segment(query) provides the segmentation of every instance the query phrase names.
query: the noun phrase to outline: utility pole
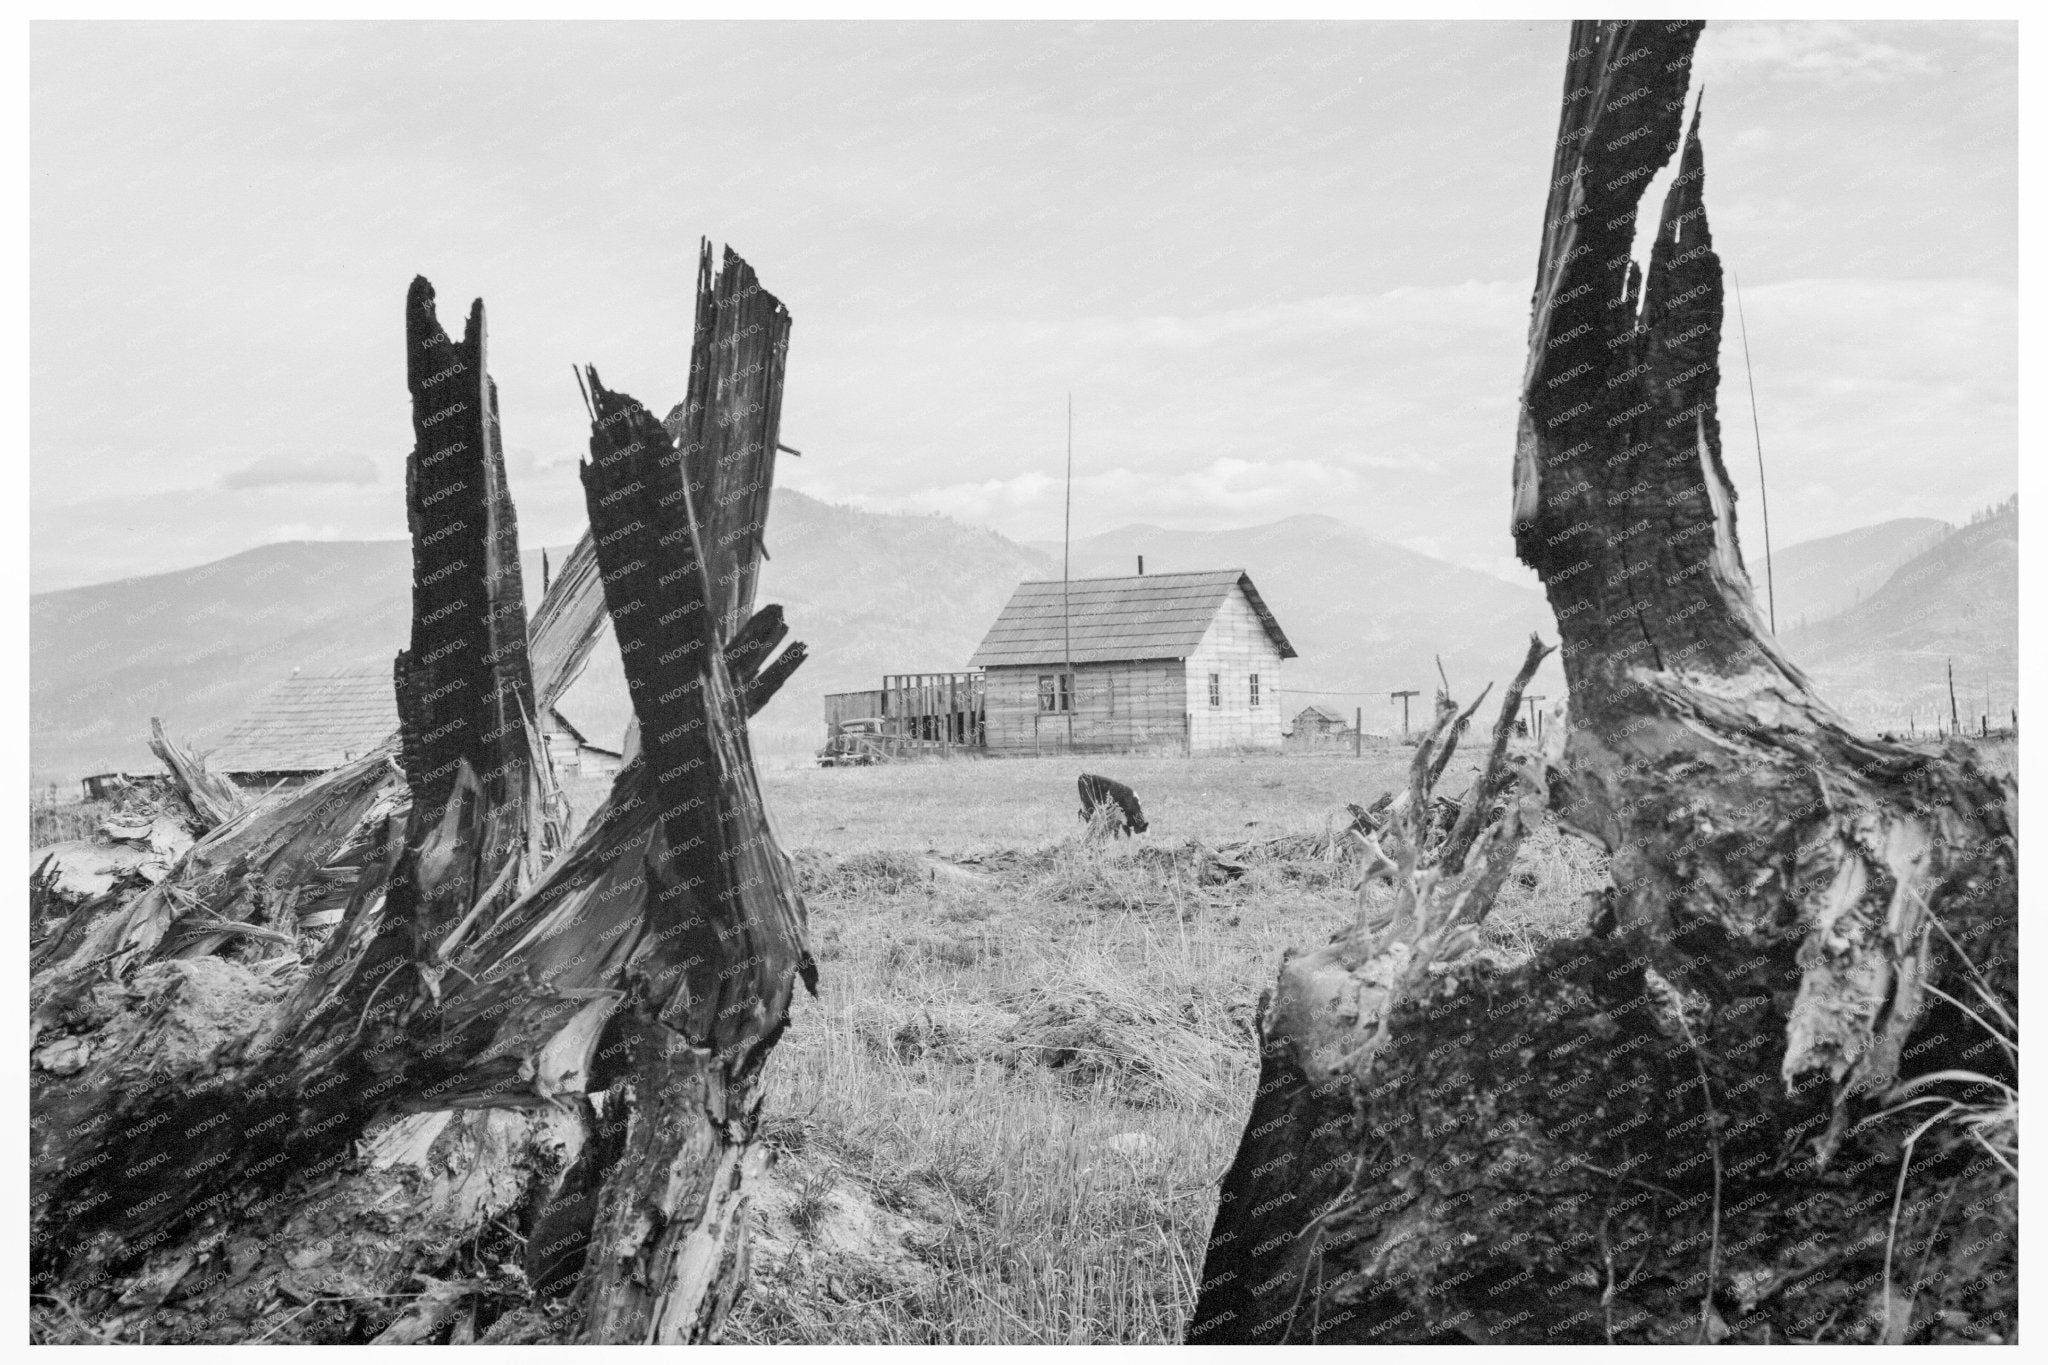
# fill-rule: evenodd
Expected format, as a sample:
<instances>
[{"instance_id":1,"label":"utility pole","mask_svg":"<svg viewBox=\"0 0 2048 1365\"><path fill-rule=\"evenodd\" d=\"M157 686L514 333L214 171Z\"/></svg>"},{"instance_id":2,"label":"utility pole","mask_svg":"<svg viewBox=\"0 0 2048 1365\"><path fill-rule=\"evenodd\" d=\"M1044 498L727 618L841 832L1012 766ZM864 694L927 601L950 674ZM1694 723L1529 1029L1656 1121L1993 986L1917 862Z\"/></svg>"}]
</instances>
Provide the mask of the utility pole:
<instances>
[{"instance_id":1,"label":"utility pole","mask_svg":"<svg viewBox=\"0 0 2048 1365\"><path fill-rule=\"evenodd\" d=\"M1362 707L1355 708L1354 729L1354 758L1362 757Z\"/></svg>"},{"instance_id":2,"label":"utility pole","mask_svg":"<svg viewBox=\"0 0 2048 1365\"><path fill-rule=\"evenodd\" d=\"M1067 726L1067 746L1070 753L1074 744L1074 707L1077 701L1078 687L1074 672L1071 638L1071 620L1069 600L1072 476L1072 399L1070 390L1067 399L1067 439L1065 517L1063 528L1063 569L1062 590L1063 624L1065 643L1065 672L1056 695L1064 694Z\"/></svg>"},{"instance_id":3,"label":"utility pole","mask_svg":"<svg viewBox=\"0 0 2048 1365\"><path fill-rule=\"evenodd\" d=\"M1405 690L1390 693L1390 698L1400 700L1403 707L1403 718L1402 735L1404 742L1409 738L1409 699L1419 694L1418 690Z\"/></svg>"},{"instance_id":4,"label":"utility pole","mask_svg":"<svg viewBox=\"0 0 2048 1365\"><path fill-rule=\"evenodd\" d=\"M1951 736L1960 735L1959 718L1954 683L1952 656L1947 661L1947 675L1948 687L1951 704L1951 723L1950 732Z\"/></svg>"}]
</instances>

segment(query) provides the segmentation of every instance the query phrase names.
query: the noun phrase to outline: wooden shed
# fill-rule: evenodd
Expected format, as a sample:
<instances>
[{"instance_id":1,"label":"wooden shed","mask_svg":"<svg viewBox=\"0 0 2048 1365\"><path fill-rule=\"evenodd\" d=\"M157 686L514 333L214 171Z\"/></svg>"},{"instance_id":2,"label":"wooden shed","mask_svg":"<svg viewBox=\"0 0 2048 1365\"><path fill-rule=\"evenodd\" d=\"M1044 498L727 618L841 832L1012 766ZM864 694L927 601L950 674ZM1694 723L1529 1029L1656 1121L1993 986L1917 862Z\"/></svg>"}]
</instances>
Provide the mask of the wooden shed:
<instances>
[{"instance_id":1,"label":"wooden shed","mask_svg":"<svg viewBox=\"0 0 2048 1365\"><path fill-rule=\"evenodd\" d=\"M1291 747L1314 749L1351 744L1354 730L1351 719L1326 706L1313 704L1304 708L1295 716L1288 731L1288 740Z\"/></svg>"},{"instance_id":2,"label":"wooden shed","mask_svg":"<svg viewBox=\"0 0 2048 1365\"><path fill-rule=\"evenodd\" d=\"M634 718L621 660L615 642L601 638L586 662L543 719L542 729L552 766L559 782L578 780L599 785L591 790L599 802L623 763L628 733ZM589 794L578 808L591 804Z\"/></svg>"},{"instance_id":3,"label":"wooden shed","mask_svg":"<svg viewBox=\"0 0 2048 1365\"><path fill-rule=\"evenodd\" d=\"M398 724L392 673L388 668L295 674L269 689L205 756L209 769L250 786L296 785L373 750L395 734Z\"/></svg>"},{"instance_id":4,"label":"wooden shed","mask_svg":"<svg viewBox=\"0 0 2048 1365\"><path fill-rule=\"evenodd\" d=\"M1243 569L1080 580L1021 583L970 661L984 671L985 746L990 753L1163 749L1189 753L1281 748L1280 663L1297 654Z\"/></svg>"},{"instance_id":5,"label":"wooden shed","mask_svg":"<svg viewBox=\"0 0 2048 1365\"><path fill-rule=\"evenodd\" d=\"M395 736L398 726L393 678L389 667L293 674L266 692L205 756L208 768L248 787L295 786L374 749ZM620 765L624 723L630 716L630 703L616 703L604 687L600 669L590 669L592 686L579 679L544 719L543 733L558 780L584 776L608 782Z\"/></svg>"}]
</instances>

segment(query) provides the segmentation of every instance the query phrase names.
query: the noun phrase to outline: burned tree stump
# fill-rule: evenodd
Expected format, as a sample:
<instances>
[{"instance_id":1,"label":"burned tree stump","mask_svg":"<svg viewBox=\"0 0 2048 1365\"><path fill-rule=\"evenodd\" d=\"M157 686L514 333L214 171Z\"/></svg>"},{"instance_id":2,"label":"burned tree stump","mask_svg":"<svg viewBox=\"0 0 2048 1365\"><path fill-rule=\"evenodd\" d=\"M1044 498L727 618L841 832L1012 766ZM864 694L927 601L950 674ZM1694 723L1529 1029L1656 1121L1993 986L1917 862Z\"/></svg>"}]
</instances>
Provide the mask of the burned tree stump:
<instances>
[{"instance_id":1,"label":"burned tree stump","mask_svg":"<svg viewBox=\"0 0 2048 1365\"><path fill-rule=\"evenodd\" d=\"M1699 118L1683 119L1696 22L1575 24L1536 288L1514 476L1514 527L1520 556L1541 574L1560 628L1570 704L1568 733L1527 781L1562 822L1609 851L1614 881L1594 926L1511 970L1457 956L1436 933L1457 904L1340 935L1330 948L1288 962L1263 1019L1260 1093L1223 1189L1189 1341L1577 1341L2010 1340L2017 1323L2012 1153L2017 1077L2015 790L1955 745L1939 757L1857 736L1813 692L1758 620L1735 538L1735 495L1721 462L1715 410L1722 277L1705 216ZM1680 156L1646 269L1631 259L1638 200L1674 154ZM1475 850L1448 885L1467 896ZM1419 907L1445 894L1417 883Z\"/></svg>"},{"instance_id":2,"label":"burned tree stump","mask_svg":"<svg viewBox=\"0 0 2048 1365\"><path fill-rule=\"evenodd\" d=\"M49 1252L53 1270L181 1222L255 1169L282 1173L342 1149L403 1082L410 1018L438 998L451 941L463 927L508 905L532 880L552 840L543 816L548 777L536 761L516 537L498 446L495 392L484 366L484 314L476 304L461 344L451 342L435 320L431 286L416 278L407 301L407 346L417 443L408 464L408 511L413 530L415 588L412 639L396 667L403 767L411 799L401 832L373 875L380 894L355 896L341 928L290 1002L264 1055L205 1085L138 1086L112 1055L82 1083L46 1088L45 1127L90 1116L104 1119L109 1140L84 1163L63 1144L46 1144L37 1170L51 1183ZM376 765L350 770L338 802L321 793L304 821L275 827L288 845L324 848L367 797ZM193 1135L184 1152L166 1153L152 1125Z\"/></svg>"},{"instance_id":3,"label":"burned tree stump","mask_svg":"<svg viewBox=\"0 0 2048 1365\"><path fill-rule=\"evenodd\" d=\"M377 1240L374 1219L341 1235L352 1282L388 1296L506 1213L549 1235L526 1266L544 1297L581 1296L577 1331L591 1340L696 1340L714 1337L745 1272L746 1176L765 1160L751 1140L759 1069L783 1027L794 980L814 981L794 879L765 822L744 727L749 710L802 661L799 644L763 665L786 631L777 608L751 612L774 429L789 318L730 252L725 272L703 284L692 377L727 478L761 487L697 518L681 452L642 408L597 386L587 487L593 531L562 568L536 621L531 665L479 305L460 344L433 325L431 290L417 280L407 310L417 435L407 486L417 568L413 639L397 666L404 785L398 803L369 819L395 765L389 752L333 774L333 788L301 808L269 803L245 815L289 847L368 846L344 919L306 975L256 1027L177 1065L72 1047L37 1079L37 1285L112 1323L142 1319L211 1339L258 1316L298 1228L323 1209L376 1209L420 1161L451 1172L421 1207L421 1246ZM606 805L557 857L546 760L532 721L594 646L599 593L620 640L641 739ZM430 1339L494 1303L516 1338L560 1333L529 1292L475 1284L438 1290L384 1330L391 1341ZM139 924L119 910L100 920L124 944ZM762 313L780 321L765 352L755 347ZM66 980L87 984L107 961L91 959Z\"/></svg>"},{"instance_id":4,"label":"burned tree stump","mask_svg":"<svg viewBox=\"0 0 2048 1365\"><path fill-rule=\"evenodd\" d=\"M583 469L609 609L618 631L641 734L641 757L623 778L649 824L640 936L644 947L626 971L621 1038L630 1041L632 1116L618 1173L600 1194L580 1309L589 1341L674 1341L713 1338L744 1278L746 1180L766 1159L752 1143L758 1070L784 1027L793 982L816 977L802 939L802 906L791 865L766 828L746 737L744 708L725 665L718 597L690 515L675 535L661 509L695 504L684 476L687 453L672 451L658 422L632 399L606 391L593 370L588 377L594 411L591 459ZM758 544L759 528L740 513L737 529Z\"/></svg>"}]
</instances>

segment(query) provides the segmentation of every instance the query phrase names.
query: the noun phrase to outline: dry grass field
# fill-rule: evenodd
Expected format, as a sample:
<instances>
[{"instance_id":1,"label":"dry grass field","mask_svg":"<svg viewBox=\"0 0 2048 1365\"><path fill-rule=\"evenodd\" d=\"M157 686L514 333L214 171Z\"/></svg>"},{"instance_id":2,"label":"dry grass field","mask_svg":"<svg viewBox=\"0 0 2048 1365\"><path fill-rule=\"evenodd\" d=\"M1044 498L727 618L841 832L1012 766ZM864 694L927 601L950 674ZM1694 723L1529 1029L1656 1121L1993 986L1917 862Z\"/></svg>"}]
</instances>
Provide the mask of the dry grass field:
<instances>
[{"instance_id":1,"label":"dry grass field","mask_svg":"<svg viewBox=\"0 0 2048 1365\"><path fill-rule=\"evenodd\" d=\"M822 978L819 1000L802 999L770 1065L766 1116L779 1161L761 1202L755 1273L731 1339L758 1342L1176 1342L1190 1308L1219 1180L1234 1151L1257 1078L1252 1020L1284 949L1321 944L1351 910L1354 866L1323 857L1253 860L1241 879L1204 878L1198 847L1343 827L1345 801L1366 802L1403 781L1406 749L1374 757L1119 758L968 761L857 769L769 771L762 780L782 839L799 861ZM1532 837L1491 927L1491 946L1507 959L1580 924L1599 871L1594 853L1545 826ZM1096 845L1081 840L1074 777L1097 768L1137 789L1151 827L1146 836ZM1474 774L1460 765L1441 787L1456 795Z\"/></svg>"},{"instance_id":2,"label":"dry grass field","mask_svg":"<svg viewBox=\"0 0 2048 1365\"><path fill-rule=\"evenodd\" d=\"M1219 1181L1234 1153L1257 1079L1254 1018L1284 950L1318 945L1353 912L1357 863L1331 852L1348 811L1404 784L1408 749L1363 757L1278 755L1199 759L1117 757L935 762L849 770L767 763L761 779L777 834L797 863L821 978L819 998L798 995L789 1029L768 1063L764 1126L776 1162L758 1189L751 1286L729 1327L728 1340L759 1343L1161 1343L1178 1341L1192 1304ZM1486 928L1483 950L1512 963L1550 939L1579 932L1604 873L1599 855L1543 818L1532 830ZM1151 829L1137 838L1090 843L1077 816L1076 774L1086 769L1129 782L1142 798ZM89 837L111 806L31 802L31 844ZM1439 791L1458 796L1476 774L1469 753L1453 763ZM2010 739L1974 746L1995 768L2011 771L2017 744ZM1246 851L1247 845L1279 837L1286 853ZM1236 877L1218 871L1212 849L1244 868Z\"/></svg>"}]
</instances>

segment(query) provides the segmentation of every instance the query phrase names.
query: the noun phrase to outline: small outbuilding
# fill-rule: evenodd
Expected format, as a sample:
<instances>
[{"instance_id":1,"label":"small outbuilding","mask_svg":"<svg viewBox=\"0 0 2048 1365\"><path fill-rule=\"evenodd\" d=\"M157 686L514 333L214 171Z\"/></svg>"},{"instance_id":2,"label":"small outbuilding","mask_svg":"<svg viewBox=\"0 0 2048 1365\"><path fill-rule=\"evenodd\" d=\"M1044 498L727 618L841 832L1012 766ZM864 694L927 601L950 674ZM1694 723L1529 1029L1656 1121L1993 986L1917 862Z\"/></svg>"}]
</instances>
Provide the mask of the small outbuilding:
<instances>
[{"instance_id":1,"label":"small outbuilding","mask_svg":"<svg viewBox=\"0 0 2048 1365\"><path fill-rule=\"evenodd\" d=\"M314 673L298 672L271 687L204 757L208 768L248 787L296 786L374 750L395 737L399 728L392 671L388 666ZM619 688L606 690L601 669L588 669L544 719L543 730L549 757L558 779L591 778L607 782L618 769L630 704L623 701L622 670Z\"/></svg>"},{"instance_id":2,"label":"small outbuilding","mask_svg":"<svg viewBox=\"0 0 2048 1365\"><path fill-rule=\"evenodd\" d=\"M984 744L989 753L1143 750L1201 753L1282 748L1280 666L1297 653L1243 569L1021 583L969 662L984 672Z\"/></svg>"},{"instance_id":3,"label":"small outbuilding","mask_svg":"<svg viewBox=\"0 0 2048 1365\"><path fill-rule=\"evenodd\" d=\"M319 673L296 672L264 693L246 716L235 724L204 756L208 768L245 786L297 785L372 751L396 734L398 727L392 672L386 669L363 668Z\"/></svg>"},{"instance_id":4,"label":"small outbuilding","mask_svg":"<svg viewBox=\"0 0 2048 1365\"><path fill-rule=\"evenodd\" d=\"M620 769L634 715L622 663L616 645L603 639L542 721L552 767L559 782L592 784L589 793L608 792L610 781Z\"/></svg>"},{"instance_id":5,"label":"small outbuilding","mask_svg":"<svg viewBox=\"0 0 2048 1365\"><path fill-rule=\"evenodd\" d=\"M1313 704L1306 707L1296 715L1288 729L1287 738L1290 747L1306 749L1327 748L1352 742L1354 728L1349 719L1328 707Z\"/></svg>"}]
</instances>

